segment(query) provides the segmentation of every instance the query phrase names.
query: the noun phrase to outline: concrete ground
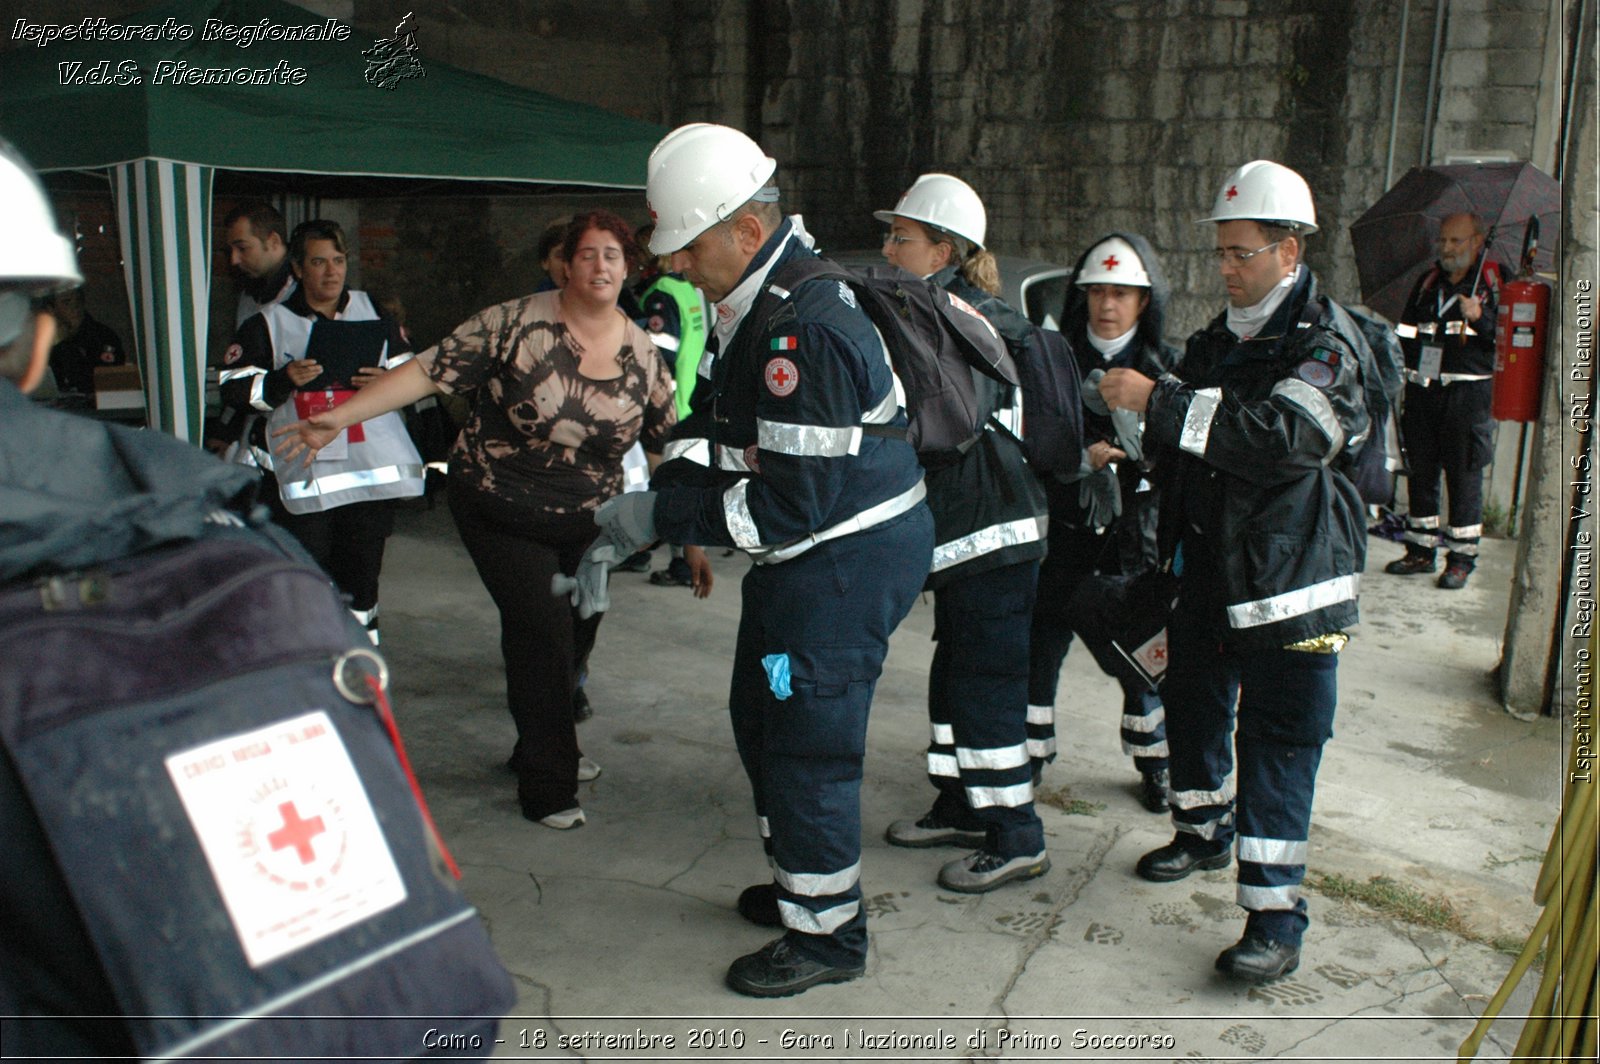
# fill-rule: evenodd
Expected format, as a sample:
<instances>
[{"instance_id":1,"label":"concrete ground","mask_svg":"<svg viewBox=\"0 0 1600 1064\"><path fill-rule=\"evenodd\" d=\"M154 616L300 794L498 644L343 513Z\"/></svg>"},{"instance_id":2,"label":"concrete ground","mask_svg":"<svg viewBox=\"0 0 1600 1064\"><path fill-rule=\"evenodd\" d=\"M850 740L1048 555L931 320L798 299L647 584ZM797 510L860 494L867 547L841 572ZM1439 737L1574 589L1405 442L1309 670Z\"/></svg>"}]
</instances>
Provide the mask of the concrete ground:
<instances>
[{"instance_id":1,"label":"concrete ground","mask_svg":"<svg viewBox=\"0 0 1600 1064\"><path fill-rule=\"evenodd\" d=\"M1405 925L1354 903L1313 894L1302 968L1281 982L1256 989L1222 981L1211 963L1243 930L1231 869L1158 886L1132 874L1137 856L1171 838L1170 824L1136 804L1136 774L1117 744L1118 690L1080 649L1068 656L1057 709L1062 755L1046 772L1042 813L1054 869L1045 877L980 896L953 895L934 884L938 866L961 851L894 849L881 836L891 819L924 812L933 795L922 771L932 608L925 596L896 634L874 704L863 790L863 880L873 944L865 978L770 1002L740 998L722 985L727 964L772 937L734 913L739 890L768 876L725 708L744 559L715 557L717 586L707 601L621 573L591 666L592 719L578 727L582 748L605 772L580 790L588 826L561 833L521 819L505 763L514 732L504 706L497 619L442 506L403 513L384 568L384 652L393 667L396 711L434 814L521 995L514 1015L502 1024L499 1058L828 1060L832 1059L1451 1060L1512 959L1472 938ZM1476 937L1524 936L1536 916L1531 891L1559 804L1563 730L1559 720L1517 721L1497 708L1488 681L1505 615L1514 545L1487 541L1481 568L1464 592L1440 592L1428 577L1394 578L1381 570L1402 548L1373 539L1362 603L1364 619L1342 661L1338 718L1321 770L1309 868L1362 882L1379 873L1458 906ZM1506 1059L1521 1022L1501 1020L1479 1057ZM1538 973L1532 974L1505 1011L1526 1013Z\"/></svg>"}]
</instances>

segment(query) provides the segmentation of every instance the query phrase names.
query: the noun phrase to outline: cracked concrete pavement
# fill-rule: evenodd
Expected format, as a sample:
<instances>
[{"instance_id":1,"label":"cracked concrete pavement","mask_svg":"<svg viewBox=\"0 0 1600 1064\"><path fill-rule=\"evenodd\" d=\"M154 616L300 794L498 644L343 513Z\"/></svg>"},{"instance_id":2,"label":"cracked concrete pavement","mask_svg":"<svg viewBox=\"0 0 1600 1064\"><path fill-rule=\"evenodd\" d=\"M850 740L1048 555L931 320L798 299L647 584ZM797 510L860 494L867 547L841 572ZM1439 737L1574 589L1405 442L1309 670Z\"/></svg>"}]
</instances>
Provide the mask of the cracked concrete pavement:
<instances>
[{"instance_id":1,"label":"cracked concrete pavement","mask_svg":"<svg viewBox=\"0 0 1600 1064\"><path fill-rule=\"evenodd\" d=\"M721 983L728 962L772 937L733 911L739 890L768 876L725 710L743 559L715 557L716 589L708 601L622 573L590 667L594 718L578 727L581 747L605 772L579 789L589 825L562 833L522 820L504 763L515 734L505 710L495 614L441 506L402 511L383 575L383 650L393 669L396 713L434 815L521 996L495 1054L506 1059L1296 1059L1451 1059L1512 959L1470 938L1406 926L1352 903L1311 895L1311 925L1300 970L1279 983L1253 989L1221 981L1211 963L1242 931L1231 869L1158 886L1133 876L1137 856L1171 838L1170 824L1136 804L1137 775L1117 744L1118 691L1080 649L1069 655L1057 709L1062 755L1046 772L1042 810L1053 867L1047 876L979 896L954 895L935 886L937 867L960 851L894 849L881 839L889 820L923 812L932 800L922 763L932 610L924 599L896 633L873 708L863 800L863 884L873 940L865 978L772 1002L737 997ZM1401 548L1373 539L1363 591L1363 621L1341 664L1339 712L1318 783L1310 869L1363 881L1380 873L1456 904L1476 936L1524 935L1537 914L1530 895L1560 798L1562 722L1513 720L1496 706L1488 682L1503 622L1514 545L1487 541L1481 569L1464 592L1439 592L1428 577L1391 578L1381 568ZM1503 1020L1486 1041L1479 1059L1506 1059L1520 1026ZM1506 1010L1526 1013L1536 972Z\"/></svg>"}]
</instances>

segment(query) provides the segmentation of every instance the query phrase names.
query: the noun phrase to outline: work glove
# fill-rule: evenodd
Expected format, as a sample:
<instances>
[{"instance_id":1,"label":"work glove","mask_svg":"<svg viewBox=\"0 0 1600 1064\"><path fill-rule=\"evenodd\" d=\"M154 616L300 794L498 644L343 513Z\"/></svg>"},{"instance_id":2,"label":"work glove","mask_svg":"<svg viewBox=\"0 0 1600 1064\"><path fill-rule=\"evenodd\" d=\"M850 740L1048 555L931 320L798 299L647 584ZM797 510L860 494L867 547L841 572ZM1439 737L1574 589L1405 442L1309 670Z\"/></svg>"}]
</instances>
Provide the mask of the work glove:
<instances>
[{"instance_id":1,"label":"work glove","mask_svg":"<svg viewBox=\"0 0 1600 1064\"><path fill-rule=\"evenodd\" d=\"M1137 462L1142 461L1142 418L1138 412L1125 409L1111 410L1099 391L1100 380L1105 376L1104 368L1096 368L1086 376L1082 389L1084 406L1092 412L1110 417L1117 437L1117 446L1127 454L1129 460Z\"/></svg>"},{"instance_id":2,"label":"work glove","mask_svg":"<svg viewBox=\"0 0 1600 1064\"><path fill-rule=\"evenodd\" d=\"M626 556L604 533L588 549L580 560L573 577L557 572L552 578L551 587L554 596L568 595L580 618L586 619L609 609L609 570Z\"/></svg>"},{"instance_id":3,"label":"work glove","mask_svg":"<svg viewBox=\"0 0 1600 1064\"><path fill-rule=\"evenodd\" d=\"M1082 478L1079 482L1079 503L1085 514L1089 527L1098 529L1106 527L1113 523L1122 513L1122 506L1120 486L1115 472L1109 465Z\"/></svg>"},{"instance_id":4,"label":"work glove","mask_svg":"<svg viewBox=\"0 0 1600 1064\"><path fill-rule=\"evenodd\" d=\"M643 491L618 495L601 504L595 512L594 519L601 529L603 538L607 538L621 552L620 557L624 558L654 544L658 538L654 526L653 508L657 496L655 492Z\"/></svg>"}]
</instances>

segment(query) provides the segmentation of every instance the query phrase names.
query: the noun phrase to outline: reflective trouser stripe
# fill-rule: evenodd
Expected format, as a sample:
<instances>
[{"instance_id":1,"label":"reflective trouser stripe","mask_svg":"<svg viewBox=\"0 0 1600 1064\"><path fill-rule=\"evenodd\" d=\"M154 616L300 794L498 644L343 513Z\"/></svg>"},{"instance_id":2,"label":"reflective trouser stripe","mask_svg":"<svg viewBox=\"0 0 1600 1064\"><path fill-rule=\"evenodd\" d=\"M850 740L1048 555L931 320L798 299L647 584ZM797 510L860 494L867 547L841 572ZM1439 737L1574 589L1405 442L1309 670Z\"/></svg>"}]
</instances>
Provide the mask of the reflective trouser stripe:
<instances>
[{"instance_id":1,"label":"reflective trouser stripe","mask_svg":"<svg viewBox=\"0 0 1600 1064\"><path fill-rule=\"evenodd\" d=\"M1054 725L1054 705L1046 705L1028 704L1026 712L1026 722L1032 724Z\"/></svg>"},{"instance_id":2,"label":"reflective trouser stripe","mask_svg":"<svg viewBox=\"0 0 1600 1064\"><path fill-rule=\"evenodd\" d=\"M1286 865L1305 865L1308 852L1308 843L1303 840L1270 839L1248 836L1238 836L1237 843L1239 861L1261 864Z\"/></svg>"},{"instance_id":3,"label":"reflective trouser stripe","mask_svg":"<svg viewBox=\"0 0 1600 1064\"><path fill-rule=\"evenodd\" d=\"M1355 599L1359 592L1359 574L1350 573L1259 600L1229 605L1226 609L1230 627L1241 629L1282 621Z\"/></svg>"},{"instance_id":4,"label":"reflective trouser stripe","mask_svg":"<svg viewBox=\"0 0 1600 1064\"><path fill-rule=\"evenodd\" d=\"M1124 714L1121 718L1121 727L1129 732L1146 733L1154 732L1165 723L1164 707L1143 715Z\"/></svg>"},{"instance_id":5,"label":"reflective trouser stripe","mask_svg":"<svg viewBox=\"0 0 1600 1064\"><path fill-rule=\"evenodd\" d=\"M1169 743L1164 739L1158 742L1145 745L1141 745L1129 742L1125 737L1120 744L1124 755L1147 758L1170 757Z\"/></svg>"},{"instance_id":6,"label":"reflective trouser stripe","mask_svg":"<svg viewBox=\"0 0 1600 1064\"><path fill-rule=\"evenodd\" d=\"M1228 806L1234 801L1234 788L1229 784L1225 784L1222 788L1214 791L1192 790L1174 791L1171 797L1172 805L1177 808L1187 810L1203 808L1210 806Z\"/></svg>"},{"instance_id":7,"label":"reflective trouser stripe","mask_svg":"<svg viewBox=\"0 0 1600 1064\"><path fill-rule=\"evenodd\" d=\"M957 747L956 754L959 767L965 770L1002 770L1020 767L1028 764L1028 756L1024 743L1011 746L995 748L976 749Z\"/></svg>"},{"instance_id":8,"label":"reflective trouser stripe","mask_svg":"<svg viewBox=\"0 0 1600 1064\"><path fill-rule=\"evenodd\" d=\"M1267 886L1248 885L1241 882L1237 885L1236 894L1238 904L1245 909L1254 911L1291 910L1295 909L1299 898L1299 885Z\"/></svg>"},{"instance_id":9,"label":"reflective trouser stripe","mask_svg":"<svg viewBox=\"0 0 1600 1064\"><path fill-rule=\"evenodd\" d=\"M793 902L779 899L778 907L784 926L803 933L818 935L828 935L853 920L861 910L859 902L853 900L831 908L815 912Z\"/></svg>"},{"instance_id":10,"label":"reflective trouser stripe","mask_svg":"<svg viewBox=\"0 0 1600 1064\"><path fill-rule=\"evenodd\" d=\"M960 773L959 765L954 754L935 753L931 748L927 755L928 772L930 776L959 779Z\"/></svg>"},{"instance_id":11,"label":"reflective trouser stripe","mask_svg":"<svg viewBox=\"0 0 1600 1064\"><path fill-rule=\"evenodd\" d=\"M997 806L1015 808L1031 803L1034 797L1031 780L1013 785L1001 787L983 786L966 786L965 790L969 803L974 809Z\"/></svg>"},{"instance_id":12,"label":"reflective trouser stripe","mask_svg":"<svg viewBox=\"0 0 1600 1064\"><path fill-rule=\"evenodd\" d=\"M1232 813L1228 813L1220 817L1207 821L1196 823L1181 821L1174 818L1173 824L1176 831L1195 835L1207 840L1214 840L1223 829L1231 830L1233 819ZM1169 801L1173 798L1169 790ZM1177 802L1171 802L1175 807Z\"/></svg>"},{"instance_id":13,"label":"reflective trouser stripe","mask_svg":"<svg viewBox=\"0 0 1600 1064\"><path fill-rule=\"evenodd\" d=\"M859 861L844 870L828 873L801 873L789 872L781 868L775 869L775 877L780 886L792 893L810 897L818 897L844 893L860 881L860 865Z\"/></svg>"}]
</instances>

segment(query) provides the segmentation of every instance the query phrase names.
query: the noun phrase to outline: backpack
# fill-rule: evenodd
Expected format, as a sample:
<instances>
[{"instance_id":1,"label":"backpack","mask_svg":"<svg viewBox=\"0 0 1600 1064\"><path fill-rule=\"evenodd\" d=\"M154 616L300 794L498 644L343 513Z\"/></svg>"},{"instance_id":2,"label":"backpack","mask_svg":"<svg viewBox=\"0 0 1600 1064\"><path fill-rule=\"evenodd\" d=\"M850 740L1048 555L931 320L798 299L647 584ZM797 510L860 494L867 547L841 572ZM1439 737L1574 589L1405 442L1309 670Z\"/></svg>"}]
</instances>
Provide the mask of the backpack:
<instances>
[{"instance_id":1,"label":"backpack","mask_svg":"<svg viewBox=\"0 0 1600 1064\"><path fill-rule=\"evenodd\" d=\"M925 466L935 468L956 461L978 437L989 414L977 391L974 372L1008 385L1019 384L1018 369L1001 335L976 309L938 285L893 267L869 267L854 271L826 259L798 257L774 270L750 319L759 324L752 334L765 331L781 297L770 291L774 287L788 293L809 279L835 279L849 286L859 304L883 337L895 373L905 390L909 425L903 432ZM866 434L900 437L902 430L866 425Z\"/></svg>"},{"instance_id":2,"label":"backpack","mask_svg":"<svg viewBox=\"0 0 1600 1064\"><path fill-rule=\"evenodd\" d=\"M477 917L440 865L449 865L415 790L382 689L386 668L327 580L281 532L233 521L198 539L162 546L86 571L0 585L0 655L14 666L0 671L0 721L9 805L29 809L38 845L25 848L8 838L8 860L51 882L63 911L76 910L87 936L69 963L96 976L121 1015L111 1020L142 1058L278 1057L410 1059L422 1055L428 1026L467 1031L491 1052L497 1020L515 1004L515 992ZM63 1017L8 1017L6 1045L53 1044Z\"/></svg>"},{"instance_id":3,"label":"backpack","mask_svg":"<svg viewBox=\"0 0 1600 1064\"><path fill-rule=\"evenodd\" d=\"M1397 333L1386 320L1348 308L1330 299L1328 303L1342 335L1359 341L1357 354L1360 358L1365 402L1370 426L1361 450L1347 471L1365 503L1372 505L1388 505L1394 498L1392 471L1400 467L1396 411L1399 397L1404 385L1404 357Z\"/></svg>"},{"instance_id":4,"label":"backpack","mask_svg":"<svg viewBox=\"0 0 1600 1064\"><path fill-rule=\"evenodd\" d=\"M1012 344L1023 396L1022 423L1022 444L1030 465L1038 475L1075 474L1080 467L1083 444L1082 393L1077 364L1069 340L1059 331L1030 325L1026 335Z\"/></svg>"}]
</instances>

